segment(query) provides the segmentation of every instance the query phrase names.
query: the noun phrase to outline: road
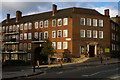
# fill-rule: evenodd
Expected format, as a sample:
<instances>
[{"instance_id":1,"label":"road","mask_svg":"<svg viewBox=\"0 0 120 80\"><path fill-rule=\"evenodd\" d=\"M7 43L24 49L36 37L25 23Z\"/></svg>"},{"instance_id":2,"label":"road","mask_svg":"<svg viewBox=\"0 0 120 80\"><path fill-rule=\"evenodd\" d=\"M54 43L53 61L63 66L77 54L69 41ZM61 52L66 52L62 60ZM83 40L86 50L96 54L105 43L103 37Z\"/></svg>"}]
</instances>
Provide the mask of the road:
<instances>
[{"instance_id":1,"label":"road","mask_svg":"<svg viewBox=\"0 0 120 80\"><path fill-rule=\"evenodd\" d=\"M29 76L29 80L31 78L106 78L113 79L117 80L118 79L120 80L120 69L118 65L120 65L120 63L116 64L105 65L93 66L85 66L83 67L79 66L79 64L67 66L63 66L63 68L57 68L49 69L45 68L47 69L41 69L45 72L42 74L38 75L30 77Z\"/></svg>"}]
</instances>

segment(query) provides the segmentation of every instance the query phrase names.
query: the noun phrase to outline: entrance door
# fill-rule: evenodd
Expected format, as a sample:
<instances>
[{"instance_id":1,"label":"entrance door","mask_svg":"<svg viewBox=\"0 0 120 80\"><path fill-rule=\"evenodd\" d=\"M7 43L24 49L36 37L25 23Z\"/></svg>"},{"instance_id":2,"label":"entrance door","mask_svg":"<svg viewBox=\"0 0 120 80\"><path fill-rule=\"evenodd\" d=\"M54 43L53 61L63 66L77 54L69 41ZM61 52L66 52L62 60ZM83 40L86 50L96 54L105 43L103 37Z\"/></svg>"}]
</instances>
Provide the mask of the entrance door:
<instances>
[{"instance_id":1,"label":"entrance door","mask_svg":"<svg viewBox=\"0 0 120 80\"><path fill-rule=\"evenodd\" d=\"M95 47L96 46L93 46L89 45L89 57L94 57Z\"/></svg>"}]
</instances>

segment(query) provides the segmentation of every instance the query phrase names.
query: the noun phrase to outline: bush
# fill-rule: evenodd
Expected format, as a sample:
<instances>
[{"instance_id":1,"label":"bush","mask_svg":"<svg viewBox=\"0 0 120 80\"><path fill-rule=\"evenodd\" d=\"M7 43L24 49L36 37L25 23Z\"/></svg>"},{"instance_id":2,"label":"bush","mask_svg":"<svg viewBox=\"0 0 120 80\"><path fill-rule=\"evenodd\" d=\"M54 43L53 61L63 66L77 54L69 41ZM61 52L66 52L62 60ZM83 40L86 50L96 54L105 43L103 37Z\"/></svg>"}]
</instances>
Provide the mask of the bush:
<instances>
[{"instance_id":1,"label":"bush","mask_svg":"<svg viewBox=\"0 0 120 80\"><path fill-rule=\"evenodd\" d=\"M6 60L5 65L14 66L21 66L26 65L26 62L23 60Z\"/></svg>"}]
</instances>

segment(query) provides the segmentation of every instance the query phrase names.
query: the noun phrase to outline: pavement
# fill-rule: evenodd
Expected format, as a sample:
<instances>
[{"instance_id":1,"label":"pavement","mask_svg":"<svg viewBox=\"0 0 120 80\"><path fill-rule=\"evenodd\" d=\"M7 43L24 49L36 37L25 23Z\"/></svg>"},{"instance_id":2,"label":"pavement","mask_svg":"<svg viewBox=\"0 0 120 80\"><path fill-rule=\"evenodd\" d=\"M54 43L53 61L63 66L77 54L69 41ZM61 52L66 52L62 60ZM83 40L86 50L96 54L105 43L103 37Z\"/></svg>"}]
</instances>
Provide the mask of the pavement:
<instances>
[{"instance_id":1,"label":"pavement","mask_svg":"<svg viewBox=\"0 0 120 80\"><path fill-rule=\"evenodd\" d=\"M35 72L33 72L33 68L30 66L29 65L29 69L18 71L7 71L9 72L5 71L5 73L3 70L2 76L3 74L2 79L3 80L4 80L19 79L24 77L28 77L41 74L45 72L40 69L43 68L50 68L61 67L61 65L59 64L52 64L50 65L41 65L38 67L39 66L35 66L36 70L35 68ZM104 60L101 64L101 61L99 60L93 61L95 60L91 61L93 60L89 60L89 58L84 58L76 62L68 63L64 63L62 64L63 68L65 66L71 65L78 64L83 67L86 66L93 66L104 65L115 64L119 62L120 62L118 59L113 58L106 60Z\"/></svg>"}]
</instances>

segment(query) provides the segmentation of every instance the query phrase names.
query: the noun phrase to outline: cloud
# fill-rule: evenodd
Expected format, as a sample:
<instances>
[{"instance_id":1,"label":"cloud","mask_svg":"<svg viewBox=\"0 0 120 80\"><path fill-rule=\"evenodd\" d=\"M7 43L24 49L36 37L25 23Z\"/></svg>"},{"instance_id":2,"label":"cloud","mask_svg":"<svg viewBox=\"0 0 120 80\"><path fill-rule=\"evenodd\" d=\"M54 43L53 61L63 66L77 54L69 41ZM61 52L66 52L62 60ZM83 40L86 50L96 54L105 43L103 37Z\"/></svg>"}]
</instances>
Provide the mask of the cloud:
<instances>
[{"instance_id":1,"label":"cloud","mask_svg":"<svg viewBox=\"0 0 120 80\"><path fill-rule=\"evenodd\" d=\"M105 9L109 9L110 17L116 17L117 14L118 16L118 9L116 9L108 7L95 7L97 8L93 8L102 14L104 15L104 11Z\"/></svg>"}]
</instances>

